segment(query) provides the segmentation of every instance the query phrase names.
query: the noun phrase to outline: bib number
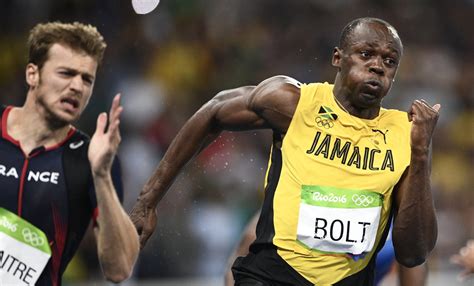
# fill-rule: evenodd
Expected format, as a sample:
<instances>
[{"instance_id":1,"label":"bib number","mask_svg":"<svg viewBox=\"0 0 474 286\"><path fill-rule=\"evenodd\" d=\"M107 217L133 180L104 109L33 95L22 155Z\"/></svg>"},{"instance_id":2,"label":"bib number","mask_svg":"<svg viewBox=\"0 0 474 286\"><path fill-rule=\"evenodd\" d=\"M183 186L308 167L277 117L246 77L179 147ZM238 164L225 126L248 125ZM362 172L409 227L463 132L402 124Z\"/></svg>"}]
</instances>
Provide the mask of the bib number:
<instances>
[{"instance_id":1,"label":"bib number","mask_svg":"<svg viewBox=\"0 0 474 286\"><path fill-rule=\"evenodd\" d=\"M10 212L0 207L0 285L34 285L44 269L51 255L51 251L49 245L46 235L39 229L25 220Z\"/></svg>"},{"instance_id":2,"label":"bib number","mask_svg":"<svg viewBox=\"0 0 474 286\"><path fill-rule=\"evenodd\" d=\"M323 252L336 253L346 253L357 255L371 251L374 245L380 220L383 199L381 194L368 191L351 190L328 187L316 186L302 186L300 208L297 231L297 241L301 244L310 249Z\"/></svg>"}]
</instances>

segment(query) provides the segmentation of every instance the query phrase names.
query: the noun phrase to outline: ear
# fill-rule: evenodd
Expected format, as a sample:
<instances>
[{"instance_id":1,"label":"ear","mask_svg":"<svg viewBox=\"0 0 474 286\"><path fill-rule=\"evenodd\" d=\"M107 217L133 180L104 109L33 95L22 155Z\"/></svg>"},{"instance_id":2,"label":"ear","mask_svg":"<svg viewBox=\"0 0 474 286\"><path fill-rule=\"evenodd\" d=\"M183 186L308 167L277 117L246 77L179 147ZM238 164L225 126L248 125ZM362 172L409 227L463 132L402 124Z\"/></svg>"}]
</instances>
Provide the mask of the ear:
<instances>
[{"instance_id":1,"label":"ear","mask_svg":"<svg viewBox=\"0 0 474 286\"><path fill-rule=\"evenodd\" d=\"M30 88L34 88L38 86L39 82L39 70L38 66L32 63L29 63L26 67L25 76L26 74L26 81L28 85Z\"/></svg>"},{"instance_id":2,"label":"ear","mask_svg":"<svg viewBox=\"0 0 474 286\"><path fill-rule=\"evenodd\" d=\"M333 51L332 62L332 66L340 68L341 65L342 51L340 48L336 47L335 47Z\"/></svg>"}]
</instances>

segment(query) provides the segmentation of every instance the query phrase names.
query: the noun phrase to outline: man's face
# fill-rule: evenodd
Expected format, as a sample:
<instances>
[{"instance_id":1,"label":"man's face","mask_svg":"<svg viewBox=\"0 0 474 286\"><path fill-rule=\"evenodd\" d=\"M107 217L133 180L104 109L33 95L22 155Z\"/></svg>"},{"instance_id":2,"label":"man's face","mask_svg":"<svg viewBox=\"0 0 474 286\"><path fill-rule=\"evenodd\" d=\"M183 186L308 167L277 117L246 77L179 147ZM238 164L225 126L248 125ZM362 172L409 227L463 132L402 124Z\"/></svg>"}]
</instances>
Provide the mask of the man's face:
<instances>
[{"instance_id":1,"label":"man's face","mask_svg":"<svg viewBox=\"0 0 474 286\"><path fill-rule=\"evenodd\" d=\"M383 97L389 92L395 76L402 53L402 49L401 42L396 32L391 30L381 23L361 23L355 28L350 36L348 46L340 50L336 48L333 58L333 65L338 67L342 83L342 87L350 102L354 107L361 108L380 107Z\"/></svg>"},{"instance_id":2,"label":"man's face","mask_svg":"<svg viewBox=\"0 0 474 286\"><path fill-rule=\"evenodd\" d=\"M59 44L55 44L50 47L48 60L44 64L41 70L37 70L37 66L30 64L27 69L33 69L33 73L37 73L37 80L29 81L30 89L35 95L35 101L40 112L44 111L45 118L54 124L61 125L69 124L77 120L87 105L93 90L97 67L97 61L87 54L78 52L64 45Z\"/></svg>"}]
</instances>

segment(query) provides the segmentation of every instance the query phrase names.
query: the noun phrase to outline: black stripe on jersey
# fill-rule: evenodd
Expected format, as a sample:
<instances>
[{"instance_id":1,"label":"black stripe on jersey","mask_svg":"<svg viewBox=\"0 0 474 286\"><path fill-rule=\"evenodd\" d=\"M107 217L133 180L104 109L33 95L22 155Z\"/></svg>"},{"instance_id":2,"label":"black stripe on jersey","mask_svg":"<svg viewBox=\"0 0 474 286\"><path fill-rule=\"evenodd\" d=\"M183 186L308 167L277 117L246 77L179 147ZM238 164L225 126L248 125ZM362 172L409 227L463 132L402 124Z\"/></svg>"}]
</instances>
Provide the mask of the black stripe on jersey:
<instances>
[{"instance_id":1,"label":"black stripe on jersey","mask_svg":"<svg viewBox=\"0 0 474 286\"><path fill-rule=\"evenodd\" d=\"M261 213L257 224L256 235L257 237L255 241L250 247L250 251L255 253L266 246L272 245L272 241L275 234L273 205L274 196L280 177L282 166L281 141L280 134L274 133L270 167L267 179L267 184L266 184L264 200Z\"/></svg>"}]
</instances>

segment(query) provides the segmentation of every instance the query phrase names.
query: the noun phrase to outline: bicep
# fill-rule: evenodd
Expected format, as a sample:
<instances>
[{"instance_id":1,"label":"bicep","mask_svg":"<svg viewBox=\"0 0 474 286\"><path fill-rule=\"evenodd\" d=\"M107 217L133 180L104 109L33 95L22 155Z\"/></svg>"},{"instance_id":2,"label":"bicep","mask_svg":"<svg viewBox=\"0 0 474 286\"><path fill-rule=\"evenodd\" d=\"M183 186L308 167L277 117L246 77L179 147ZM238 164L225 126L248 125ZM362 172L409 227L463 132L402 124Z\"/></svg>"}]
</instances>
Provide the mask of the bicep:
<instances>
[{"instance_id":1,"label":"bicep","mask_svg":"<svg viewBox=\"0 0 474 286\"><path fill-rule=\"evenodd\" d=\"M248 86L222 92L212 100L220 101L215 104L217 110L215 118L218 126L226 130L244 130L253 129L270 128L281 133L285 133L290 123L298 102L300 93L300 83L293 79L285 76L275 76L264 81L257 86Z\"/></svg>"},{"instance_id":2,"label":"bicep","mask_svg":"<svg viewBox=\"0 0 474 286\"><path fill-rule=\"evenodd\" d=\"M268 125L263 118L250 107L249 103L252 95L255 90L256 86L247 86L220 92L211 102L214 101L215 114L214 121L214 125L223 130L244 130L268 128Z\"/></svg>"}]
</instances>

